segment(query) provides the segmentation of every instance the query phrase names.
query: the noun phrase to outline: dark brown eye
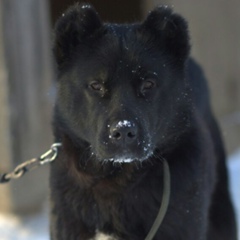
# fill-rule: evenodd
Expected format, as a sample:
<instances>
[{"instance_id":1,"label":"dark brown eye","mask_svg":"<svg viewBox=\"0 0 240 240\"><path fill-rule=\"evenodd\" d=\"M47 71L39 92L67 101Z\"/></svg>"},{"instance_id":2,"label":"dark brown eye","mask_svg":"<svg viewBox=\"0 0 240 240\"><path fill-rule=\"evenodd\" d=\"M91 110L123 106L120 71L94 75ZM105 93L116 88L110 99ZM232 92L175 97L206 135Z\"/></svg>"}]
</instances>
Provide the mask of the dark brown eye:
<instances>
[{"instance_id":1,"label":"dark brown eye","mask_svg":"<svg viewBox=\"0 0 240 240\"><path fill-rule=\"evenodd\" d=\"M155 87L156 85L156 81L153 79L147 79L149 80L145 80L142 85L142 90L144 91L145 90L149 90Z\"/></svg>"},{"instance_id":2,"label":"dark brown eye","mask_svg":"<svg viewBox=\"0 0 240 240\"><path fill-rule=\"evenodd\" d=\"M103 84L99 82L95 81L91 83L90 83L89 87L93 90L96 91L102 91L104 88Z\"/></svg>"}]
</instances>

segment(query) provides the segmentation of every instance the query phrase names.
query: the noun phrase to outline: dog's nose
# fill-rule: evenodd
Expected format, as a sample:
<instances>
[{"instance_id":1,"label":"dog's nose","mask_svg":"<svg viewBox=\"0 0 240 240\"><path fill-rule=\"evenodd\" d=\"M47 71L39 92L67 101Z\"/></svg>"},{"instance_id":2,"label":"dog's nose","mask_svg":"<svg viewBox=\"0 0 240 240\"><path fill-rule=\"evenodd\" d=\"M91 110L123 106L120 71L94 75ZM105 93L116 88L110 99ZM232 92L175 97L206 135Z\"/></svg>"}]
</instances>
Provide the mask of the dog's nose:
<instances>
[{"instance_id":1,"label":"dog's nose","mask_svg":"<svg viewBox=\"0 0 240 240\"><path fill-rule=\"evenodd\" d=\"M137 137L138 130L137 129L137 125L132 122L125 120L124 121L120 121L115 123L110 126L110 133L109 137L114 141L120 143L124 143L128 144L133 142Z\"/></svg>"}]
</instances>

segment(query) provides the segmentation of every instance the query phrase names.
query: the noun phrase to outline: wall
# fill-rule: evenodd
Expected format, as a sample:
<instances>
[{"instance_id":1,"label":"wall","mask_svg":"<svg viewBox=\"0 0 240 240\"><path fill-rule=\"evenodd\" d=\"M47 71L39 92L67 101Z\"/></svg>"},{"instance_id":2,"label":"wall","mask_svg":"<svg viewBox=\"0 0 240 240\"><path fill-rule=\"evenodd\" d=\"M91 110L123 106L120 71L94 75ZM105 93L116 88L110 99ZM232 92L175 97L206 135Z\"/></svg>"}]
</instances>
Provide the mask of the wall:
<instances>
[{"instance_id":1,"label":"wall","mask_svg":"<svg viewBox=\"0 0 240 240\"><path fill-rule=\"evenodd\" d=\"M47 0L0 0L1 9L0 34L0 101L1 107L0 128L1 132L0 145L0 173L12 170L16 165L34 157L38 157L49 148L52 141L51 130L50 89L53 76L52 71L52 63L50 59L49 24ZM48 177L47 168L43 168L27 174L24 178L4 185L0 185L0 211L27 212L35 211L40 208L41 204L48 194L47 189Z\"/></svg>"}]
</instances>

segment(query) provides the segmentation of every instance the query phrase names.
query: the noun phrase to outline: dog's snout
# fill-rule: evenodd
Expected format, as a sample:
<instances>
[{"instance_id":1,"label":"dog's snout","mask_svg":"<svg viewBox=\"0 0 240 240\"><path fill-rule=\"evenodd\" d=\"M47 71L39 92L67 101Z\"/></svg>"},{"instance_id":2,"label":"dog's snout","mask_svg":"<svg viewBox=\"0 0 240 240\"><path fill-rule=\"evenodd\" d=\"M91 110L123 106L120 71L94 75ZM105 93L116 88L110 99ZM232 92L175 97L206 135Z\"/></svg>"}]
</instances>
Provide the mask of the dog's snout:
<instances>
[{"instance_id":1,"label":"dog's snout","mask_svg":"<svg viewBox=\"0 0 240 240\"><path fill-rule=\"evenodd\" d=\"M120 143L124 143L129 144L133 142L137 137L138 131L136 124L130 122L126 120L122 121L120 121L111 125L110 129L110 133L109 137L114 141Z\"/></svg>"}]
</instances>

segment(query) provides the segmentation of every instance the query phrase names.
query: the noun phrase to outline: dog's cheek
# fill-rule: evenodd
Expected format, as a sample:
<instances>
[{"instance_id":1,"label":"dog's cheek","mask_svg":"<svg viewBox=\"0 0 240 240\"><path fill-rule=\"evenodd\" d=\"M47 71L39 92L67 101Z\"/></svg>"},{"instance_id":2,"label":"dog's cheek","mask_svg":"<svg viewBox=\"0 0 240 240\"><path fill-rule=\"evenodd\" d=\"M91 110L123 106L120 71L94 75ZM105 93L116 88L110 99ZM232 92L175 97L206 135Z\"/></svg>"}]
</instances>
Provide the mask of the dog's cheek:
<instances>
[{"instance_id":1,"label":"dog's cheek","mask_svg":"<svg viewBox=\"0 0 240 240\"><path fill-rule=\"evenodd\" d=\"M97 129L95 133L96 149L96 153L99 153L108 149L109 152L111 150L111 146L110 141L111 140L109 134L110 126L108 122L108 115L106 114L102 114L98 117L97 122Z\"/></svg>"},{"instance_id":2,"label":"dog's cheek","mask_svg":"<svg viewBox=\"0 0 240 240\"><path fill-rule=\"evenodd\" d=\"M91 141L93 134L96 130L95 128L95 124L93 124L93 117L91 111L87 106L89 106L88 99L84 95L84 94L79 92L78 88L72 88L70 83L68 84L62 84L59 88L57 99L57 103L56 105L58 109L63 117L64 124L67 126L76 137L88 142Z\"/></svg>"},{"instance_id":3,"label":"dog's cheek","mask_svg":"<svg viewBox=\"0 0 240 240\"><path fill-rule=\"evenodd\" d=\"M84 115L80 116L82 117L83 121L82 125L84 126L86 139L89 143L90 144L93 151L97 148L98 142L103 142L102 135L104 124L106 121L104 116L104 110L99 104L92 100L91 100L87 102L85 106L89 106L86 110Z\"/></svg>"}]
</instances>

